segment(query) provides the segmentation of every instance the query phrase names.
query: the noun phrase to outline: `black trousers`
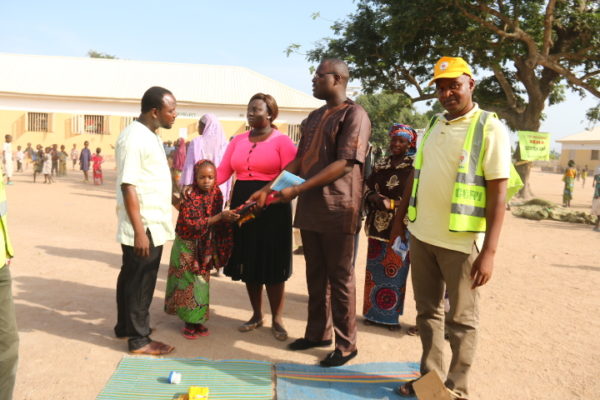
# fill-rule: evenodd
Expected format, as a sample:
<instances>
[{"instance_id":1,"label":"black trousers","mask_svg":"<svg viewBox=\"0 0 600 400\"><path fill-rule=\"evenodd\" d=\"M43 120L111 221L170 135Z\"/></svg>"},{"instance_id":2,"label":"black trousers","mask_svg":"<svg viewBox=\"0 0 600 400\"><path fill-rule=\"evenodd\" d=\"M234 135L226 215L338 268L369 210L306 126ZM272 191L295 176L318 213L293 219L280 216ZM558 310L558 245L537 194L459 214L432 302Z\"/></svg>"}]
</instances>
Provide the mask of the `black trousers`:
<instances>
[{"instance_id":1,"label":"black trousers","mask_svg":"<svg viewBox=\"0 0 600 400\"><path fill-rule=\"evenodd\" d=\"M153 298L163 246L154 246L150 240L150 255L145 258L137 256L134 252L134 246L121 245L123 253L122 260L123 264L118 277L116 294L118 314L117 324L114 329L116 335L120 337L129 337L129 351L138 349L151 342L150 336L150 323L149 308Z\"/></svg>"}]
</instances>

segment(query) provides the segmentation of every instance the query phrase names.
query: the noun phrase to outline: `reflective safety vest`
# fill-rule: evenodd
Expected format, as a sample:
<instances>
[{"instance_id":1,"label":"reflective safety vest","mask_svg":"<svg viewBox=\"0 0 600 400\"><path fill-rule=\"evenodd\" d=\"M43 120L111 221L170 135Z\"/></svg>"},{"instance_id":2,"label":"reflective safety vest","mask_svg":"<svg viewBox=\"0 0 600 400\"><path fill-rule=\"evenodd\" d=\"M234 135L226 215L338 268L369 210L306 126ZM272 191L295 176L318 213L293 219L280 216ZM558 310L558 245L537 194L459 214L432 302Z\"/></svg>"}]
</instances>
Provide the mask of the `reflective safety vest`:
<instances>
[{"instance_id":1,"label":"reflective safety vest","mask_svg":"<svg viewBox=\"0 0 600 400\"><path fill-rule=\"evenodd\" d=\"M9 258L12 258L14 251L10 239L8 235L7 226L7 206L5 186L1 179L0 181L0 268L5 266Z\"/></svg>"},{"instance_id":2,"label":"reflective safety vest","mask_svg":"<svg viewBox=\"0 0 600 400\"><path fill-rule=\"evenodd\" d=\"M452 194L449 227L449 231L464 232L485 232L486 228L486 184L483 171L484 144L486 135L484 127L490 117L497 118L494 113L481 110L475 113L469 126L465 138ZM434 117L424 135L415 157L414 168L415 168L413 185L408 210L408 217L410 221L415 221L417 216L416 210L419 176L423 161L423 148L430 133L437 121L437 117ZM511 163L511 170L507 193L507 202L523 185L515 169Z\"/></svg>"}]
</instances>

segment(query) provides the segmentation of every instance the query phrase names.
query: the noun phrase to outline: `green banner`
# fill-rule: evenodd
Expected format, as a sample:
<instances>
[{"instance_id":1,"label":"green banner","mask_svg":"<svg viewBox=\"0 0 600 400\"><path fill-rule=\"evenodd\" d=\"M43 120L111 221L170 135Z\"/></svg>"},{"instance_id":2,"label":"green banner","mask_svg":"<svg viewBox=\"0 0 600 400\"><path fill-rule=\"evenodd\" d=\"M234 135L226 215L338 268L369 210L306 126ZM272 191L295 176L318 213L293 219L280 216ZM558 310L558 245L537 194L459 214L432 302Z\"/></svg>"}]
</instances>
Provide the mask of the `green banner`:
<instances>
[{"instance_id":1,"label":"green banner","mask_svg":"<svg viewBox=\"0 0 600 400\"><path fill-rule=\"evenodd\" d=\"M525 131L518 131L519 143L521 158L521 160L533 161L537 160L541 160L545 161L549 160L550 144L550 134L548 133Z\"/></svg>"}]
</instances>

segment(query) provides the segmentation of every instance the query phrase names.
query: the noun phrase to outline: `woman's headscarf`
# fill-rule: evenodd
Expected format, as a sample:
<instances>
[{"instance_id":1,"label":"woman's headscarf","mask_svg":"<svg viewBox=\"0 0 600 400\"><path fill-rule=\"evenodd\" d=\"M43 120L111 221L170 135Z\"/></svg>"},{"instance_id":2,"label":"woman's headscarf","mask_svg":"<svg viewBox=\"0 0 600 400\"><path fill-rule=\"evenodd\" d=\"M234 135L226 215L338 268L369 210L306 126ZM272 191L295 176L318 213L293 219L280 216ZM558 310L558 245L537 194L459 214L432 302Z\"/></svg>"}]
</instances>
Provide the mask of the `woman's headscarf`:
<instances>
[{"instance_id":1,"label":"woman's headscarf","mask_svg":"<svg viewBox=\"0 0 600 400\"><path fill-rule=\"evenodd\" d=\"M217 166L219 166L228 143L225 137L224 131L220 123L214 114L205 114L200 120L204 125L204 130L202 134L192 140L189 147L186 161L180 181L180 184L185 185L191 184L193 180L193 167L199 160L206 159L211 161ZM226 197L229 192L222 188L221 188Z\"/></svg>"},{"instance_id":2,"label":"woman's headscarf","mask_svg":"<svg viewBox=\"0 0 600 400\"><path fill-rule=\"evenodd\" d=\"M215 182L217 181L217 167L211 160L205 159L201 159L194 164L193 169L193 179L191 185L195 188L199 190L199 186L197 184L197 180L199 172L202 166L210 166L214 168ZM217 185L213 185L215 186L210 190L210 193L215 192L219 190Z\"/></svg>"},{"instance_id":3,"label":"woman's headscarf","mask_svg":"<svg viewBox=\"0 0 600 400\"><path fill-rule=\"evenodd\" d=\"M176 148L173 153L173 168L180 171L183 169L186 159L186 150L185 141L182 137L176 140Z\"/></svg>"},{"instance_id":4,"label":"woman's headscarf","mask_svg":"<svg viewBox=\"0 0 600 400\"><path fill-rule=\"evenodd\" d=\"M412 127L407 125L397 123L393 124L389 132L389 137L400 136L405 137L409 142L409 147L407 151L407 155L413 155L416 153L417 133Z\"/></svg>"}]
</instances>

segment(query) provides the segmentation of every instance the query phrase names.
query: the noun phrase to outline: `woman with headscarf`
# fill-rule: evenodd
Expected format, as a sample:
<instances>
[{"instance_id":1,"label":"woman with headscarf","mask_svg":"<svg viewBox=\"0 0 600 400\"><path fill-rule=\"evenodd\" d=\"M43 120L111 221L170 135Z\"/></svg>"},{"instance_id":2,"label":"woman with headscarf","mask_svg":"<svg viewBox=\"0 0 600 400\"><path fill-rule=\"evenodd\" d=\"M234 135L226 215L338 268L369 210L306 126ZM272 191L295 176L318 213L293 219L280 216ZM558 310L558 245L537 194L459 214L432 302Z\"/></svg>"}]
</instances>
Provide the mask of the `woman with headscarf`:
<instances>
[{"instance_id":1,"label":"woman with headscarf","mask_svg":"<svg viewBox=\"0 0 600 400\"><path fill-rule=\"evenodd\" d=\"M186 159L186 147L184 138L179 138L175 143L175 149L172 153L172 175L175 188L179 182L181 177L182 171L184 167Z\"/></svg>"},{"instance_id":2,"label":"woman with headscarf","mask_svg":"<svg viewBox=\"0 0 600 400\"><path fill-rule=\"evenodd\" d=\"M600 166L595 169L593 180L593 184L594 192L592 202L592 209L591 214L596 215L597 219L593 230L600 233Z\"/></svg>"},{"instance_id":3,"label":"woman with headscarf","mask_svg":"<svg viewBox=\"0 0 600 400\"><path fill-rule=\"evenodd\" d=\"M377 161L373 167L373 171L366 181L365 205L367 210L366 231L368 238L368 245L363 312L366 324L386 324L391 330L399 329L399 316L403 314L403 309L409 265L409 254L405 251L400 255L392 249L393 239L391 235L394 218L412 171L417 138L415 130L409 126L395 123L389 132L390 140L390 155Z\"/></svg>"},{"instance_id":4,"label":"woman with headscarf","mask_svg":"<svg viewBox=\"0 0 600 400\"><path fill-rule=\"evenodd\" d=\"M563 195L563 207L570 207L570 203L572 199L575 179L577 175L577 171L575 167L575 163L573 160L569 160L568 164L568 168L567 168L563 177L564 186Z\"/></svg>"},{"instance_id":5,"label":"woman with headscarf","mask_svg":"<svg viewBox=\"0 0 600 400\"><path fill-rule=\"evenodd\" d=\"M224 131L217 117L213 114L208 113L201 117L198 124L198 130L199 136L193 139L188 148L179 184L183 187L191 185L193 180L193 169L196 162L202 159L210 160L219 167L228 144ZM231 186L231 179L229 179L219 187L224 197L224 205L228 203Z\"/></svg>"}]
</instances>

